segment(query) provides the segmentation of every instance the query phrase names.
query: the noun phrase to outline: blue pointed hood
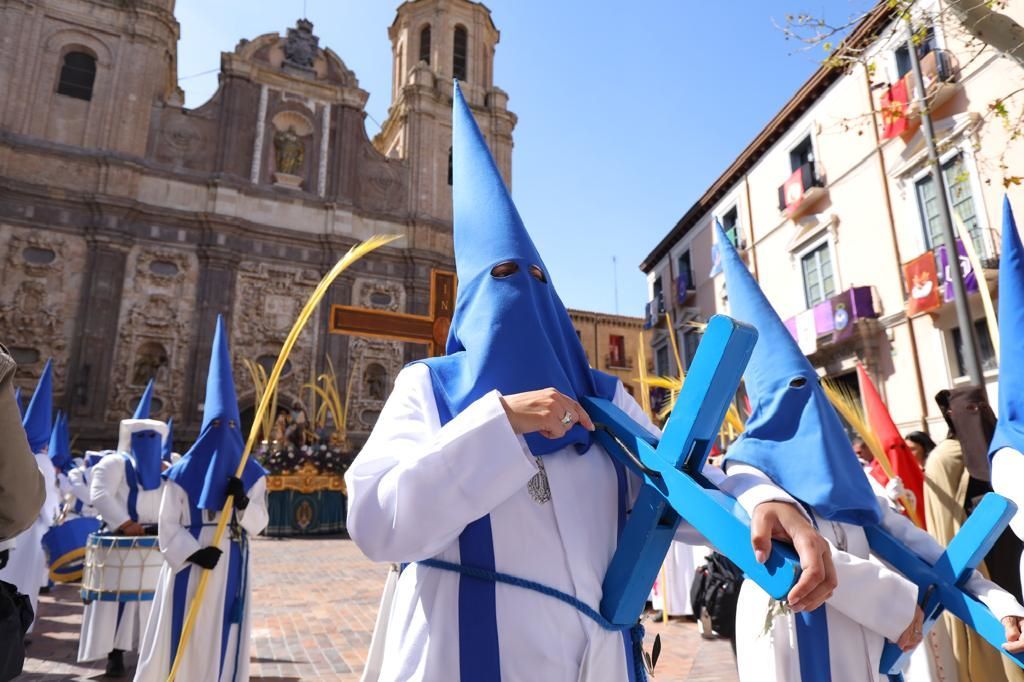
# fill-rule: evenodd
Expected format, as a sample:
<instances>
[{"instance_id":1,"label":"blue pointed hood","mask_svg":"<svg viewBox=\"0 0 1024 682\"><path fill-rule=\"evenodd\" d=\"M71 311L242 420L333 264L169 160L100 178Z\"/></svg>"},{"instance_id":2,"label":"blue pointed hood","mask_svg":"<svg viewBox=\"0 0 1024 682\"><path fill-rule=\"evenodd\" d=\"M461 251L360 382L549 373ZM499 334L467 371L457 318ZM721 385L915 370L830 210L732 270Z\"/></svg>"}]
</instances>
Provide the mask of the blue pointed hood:
<instances>
[{"instance_id":1,"label":"blue pointed hood","mask_svg":"<svg viewBox=\"0 0 1024 682\"><path fill-rule=\"evenodd\" d=\"M168 431L163 443L162 454L162 459L168 462L172 462L173 442L173 416L167 422Z\"/></svg>"},{"instance_id":2,"label":"blue pointed hood","mask_svg":"<svg viewBox=\"0 0 1024 682\"><path fill-rule=\"evenodd\" d=\"M444 422L455 416L484 395L495 389L506 395L552 387L575 399L590 395L612 399L618 380L591 369L570 317L555 290L554 281L527 232L471 112L456 83L453 104L453 195L455 260L459 286L445 357L422 361L430 368L435 397ZM563 438L550 440L537 433L524 436L533 454L542 456L574 443L582 453L590 446L591 435L577 424ZM503 270L492 272L500 264Z\"/></svg>"},{"instance_id":3,"label":"blue pointed hood","mask_svg":"<svg viewBox=\"0 0 1024 682\"><path fill-rule=\"evenodd\" d=\"M19 411L20 417L24 420L25 408L22 402L21 395L21 391L20 387L16 387L14 393L14 398Z\"/></svg>"},{"instance_id":4,"label":"blue pointed hood","mask_svg":"<svg viewBox=\"0 0 1024 682\"><path fill-rule=\"evenodd\" d=\"M133 419L150 419L151 403L154 385L155 380L151 378L146 387L133 414Z\"/></svg>"},{"instance_id":5,"label":"blue pointed hood","mask_svg":"<svg viewBox=\"0 0 1024 682\"><path fill-rule=\"evenodd\" d=\"M1008 197L1004 197L1003 209L1002 248L1000 257L998 314L1000 345L999 372L998 420L989 450L990 457L1003 447L1010 447L1024 453L1024 393L1021 388L1024 377L1024 293L1024 251Z\"/></svg>"},{"instance_id":6,"label":"blue pointed hood","mask_svg":"<svg viewBox=\"0 0 1024 682\"><path fill-rule=\"evenodd\" d=\"M763 293L720 226L716 226L716 237L722 257L731 317L754 326L758 332L758 339L744 375L745 387L753 408L744 432L728 450L726 462L745 463L760 469L784 490L826 519L860 525L874 524L880 522L880 512L876 498L852 448L838 416L820 385L818 376Z\"/></svg>"},{"instance_id":7,"label":"blue pointed hood","mask_svg":"<svg viewBox=\"0 0 1024 682\"><path fill-rule=\"evenodd\" d=\"M32 397L23 417L23 425L32 452L39 453L47 444L51 434L53 426L52 364L52 360L48 360L44 368Z\"/></svg>"},{"instance_id":8,"label":"blue pointed hood","mask_svg":"<svg viewBox=\"0 0 1024 682\"><path fill-rule=\"evenodd\" d=\"M241 424L223 318L218 316L207 379L203 420L198 439L182 458L165 472L165 476L186 490L192 507L218 512L224 505L228 480L235 475L244 447ZM247 491L266 472L253 458L249 458L241 478Z\"/></svg>"},{"instance_id":9,"label":"blue pointed hood","mask_svg":"<svg viewBox=\"0 0 1024 682\"><path fill-rule=\"evenodd\" d=\"M67 424L64 416L59 410L50 435L48 450L48 455L52 463L57 470L61 472L65 472L73 466L70 445L70 441Z\"/></svg>"}]
</instances>

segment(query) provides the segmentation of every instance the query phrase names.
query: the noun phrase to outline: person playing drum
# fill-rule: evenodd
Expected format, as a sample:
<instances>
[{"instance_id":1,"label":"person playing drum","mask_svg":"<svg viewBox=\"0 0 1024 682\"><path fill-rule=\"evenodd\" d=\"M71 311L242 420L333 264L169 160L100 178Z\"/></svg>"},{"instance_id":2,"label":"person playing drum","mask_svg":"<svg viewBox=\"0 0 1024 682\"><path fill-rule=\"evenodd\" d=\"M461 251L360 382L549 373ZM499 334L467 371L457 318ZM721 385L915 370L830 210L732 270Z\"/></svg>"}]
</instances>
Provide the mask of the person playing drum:
<instances>
[{"instance_id":1,"label":"person playing drum","mask_svg":"<svg viewBox=\"0 0 1024 682\"><path fill-rule=\"evenodd\" d=\"M104 457L92 468L90 489L91 501L103 520L106 531L110 535L136 537L154 532L158 520L163 482L162 443L167 434L167 424L153 419L127 419L121 421L117 452ZM107 657L106 675L111 676L125 676L123 651L134 650L146 625L152 602L139 600L125 601L96 600L87 604L82 624L78 660L84 662Z\"/></svg>"},{"instance_id":2,"label":"person playing drum","mask_svg":"<svg viewBox=\"0 0 1024 682\"><path fill-rule=\"evenodd\" d=\"M166 472L167 484L163 494L159 525L159 545L165 559L154 598L153 610L144 635L135 681L161 682L167 678L177 655L182 629L203 571L210 571L207 589L198 607L188 646L183 651L176 679L210 682L248 679L251 619L249 597L249 536L260 533L268 523L265 470L254 460L249 458L240 478L234 478L243 453L243 436L223 321L218 317L204 401L204 415L199 437L187 453ZM218 546L210 545L226 498L233 497L230 525Z\"/></svg>"}]
</instances>

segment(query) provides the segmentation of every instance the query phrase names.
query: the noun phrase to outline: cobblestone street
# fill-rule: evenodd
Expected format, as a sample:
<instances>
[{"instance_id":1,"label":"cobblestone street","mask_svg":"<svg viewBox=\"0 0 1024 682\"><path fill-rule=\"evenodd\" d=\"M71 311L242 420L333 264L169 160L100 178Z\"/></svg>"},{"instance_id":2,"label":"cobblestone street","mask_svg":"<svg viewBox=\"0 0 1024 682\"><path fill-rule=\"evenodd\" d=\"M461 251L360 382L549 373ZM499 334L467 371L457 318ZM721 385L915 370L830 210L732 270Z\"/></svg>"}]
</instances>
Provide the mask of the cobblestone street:
<instances>
[{"instance_id":1,"label":"cobblestone street","mask_svg":"<svg viewBox=\"0 0 1024 682\"><path fill-rule=\"evenodd\" d=\"M259 538L254 544L254 587L251 679L266 682L300 680L358 680L369 644L385 569L366 560L348 539L280 540ZM75 664L82 609L76 585L56 586L50 595L41 595L39 618L21 680L51 681L104 679L102 662L84 665ZM657 680L701 682L733 682L736 678L732 655L727 642L702 640L692 622L648 623L648 641L661 632L663 652L657 668ZM134 656L125 661L134 665Z\"/></svg>"}]
</instances>

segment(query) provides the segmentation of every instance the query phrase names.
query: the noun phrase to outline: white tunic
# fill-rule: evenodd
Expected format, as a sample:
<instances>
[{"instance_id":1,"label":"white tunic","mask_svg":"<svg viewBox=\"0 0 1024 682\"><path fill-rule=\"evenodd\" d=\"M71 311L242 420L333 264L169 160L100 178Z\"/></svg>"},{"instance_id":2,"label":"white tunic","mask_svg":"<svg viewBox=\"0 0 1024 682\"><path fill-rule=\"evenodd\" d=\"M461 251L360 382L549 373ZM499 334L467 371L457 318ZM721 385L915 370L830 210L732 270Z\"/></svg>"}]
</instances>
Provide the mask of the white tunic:
<instances>
[{"instance_id":1,"label":"white tunic","mask_svg":"<svg viewBox=\"0 0 1024 682\"><path fill-rule=\"evenodd\" d=\"M995 453L992 460L992 484L994 491L1013 501L1017 506L1018 510L1009 525L1018 538L1024 540L1024 455L1019 451L1005 446ZM1021 578L1024 585L1024 553L1022 553L1020 564Z\"/></svg>"},{"instance_id":2,"label":"white tunic","mask_svg":"<svg viewBox=\"0 0 1024 682\"><path fill-rule=\"evenodd\" d=\"M33 525L15 537L13 547L9 549L9 558L6 567L0 570L0 579L15 585L20 593L29 596L34 613L38 616L38 599L39 591L48 581L48 566L42 542L42 538L53 523L59 507L59 494L57 488L55 469L47 454L35 454L36 463L44 479L46 494L45 500ZM35 619L29 629L31 633L35 624Z\"/></svg>"},{"instance_id":3,"label":"white tunic","mask_svg":"<svg viewBox=\"0 0 1024 682\"><path fill-rule=\"evenodd\" d=\"M71 511L83 517L94 517L98 515L97 509L93 506L90 487L93 469L83 466L72 468L67 474L67 478L69 490L74 499L70 501ZM74 512L77 502L83 503L80 511Z\"/></svg>"},{"instance_id":4,"label":"white tunic","mask_svg":"<svg viewBox=\"0 0 1024 682\"><path fill-rule=\"evenodd\" d=\"M695 546L677 540L672 542L651 594L652 609L665 612L670 616L684 616L693 615L690 594L697 568L703 564L710 550L707 546L699 545Z\"/></svg>"},{"instance_id":5,"label":"white tunic","mask_svg":"<svg viewBox=\"0 0 1024 682\"><path fill-rule=\"evenodd\" d=\"M114 649L126 651L136 650L150 613L152 601L115 602L93 601L86 606L81 627L78 661L83 662L101 659ZM128 506L129 487L125 471L124 456L119 453L105 456L91 470L89 497L110 533L131 519ZM139 524L154 524L158 522L161 492L166 483L162 483L158 489L137 491L136 507Z\"/></svg>"},{"instance_id":6,"label":"white tunic","mask_svg":"<svg viewBox=\"0 0 1024 682\"><path fill-rule=\"evenodd\" d=\"M543 584L575 596L595 608L600 604L602 583L617 542L618 506L617 478L610 457L597 445L581 457L572 446L542 457L550 492L549 499L531 495L528 484L540 472L523 439L514 433L496 391L487 394L441 428L428 368L418 363L402 371L370 437L345 477L349 494L348 531L370 560L401 563L433 557L459 563L459 535L470 522L490 513L496 570ZM500 583L495 588L501 676L505 680L542 680L546 682L621 681L627 673L622 633L608 632L570 606L550 597ZM413 563L404 570L396 588L385 641L381 680L456 681L459 675L458 575ZM726 476L710 466L704 474L736 497L749 512L760 501L790 499L757 474ZM619 384L614 402L639 423L655 429ZM699 542L699 535L692 532L688 541Z\"/></svg>"},{"instance_id":7,"label":"white tunic","mask_svg":"<svg viewBox=\"0 0 1024 682\"><path fill-rule=\"evenodd\" d=\"M843 523L835 523L816 517L820 532L832 545L838 586L826 604L832 682L885 682L886 677L877 672L885 639L895 641L910 624L915 612L918 593L917 586L870 555L867 539L861 527ZM801 680L794 618L790 615L775 615L766 634L765 629L770 597L749 579L742 587L737 612L737 657L740 682L796 682ZM938 559L943 550L927 533L890 508L887 498L877 497L883 516L882 527L930 564ZM987 605L998 619L1009 615L1024 615L1024 608L1008 593L976 572L964 587Z\"/></svg>"},{"instance_id":8,"label":"white tunic","mask_svg":"<svg viewBox=\"0 0 1024 682\"><path fill-rule=\"evenodd\" d=\"M202 569L186 560L196 551L211 544L220 512L203 512L203 527L197 540L187 527L191 522L191 509L186 491L172 481L167 481L161 505L159 531L160 547L166 562L161 572L151 617L146 628L135 678L138 682L163 681L168 677L172 663L172 627L175 576L182 570L189 570L185 614L198 584ZM248 679L251 620L250 587L248 564L244 564L244 609L241 622L230 627L223 670L220 666L220 654L231 541L230 525L219 546L224 553L211 573L197 618L176 680L210 682ZM248 492L250 503L244 511L237 512L239 524L249 536L259 535L270 520L266 505L266 478L260 478Z\"/></svg>"}]
</instances>

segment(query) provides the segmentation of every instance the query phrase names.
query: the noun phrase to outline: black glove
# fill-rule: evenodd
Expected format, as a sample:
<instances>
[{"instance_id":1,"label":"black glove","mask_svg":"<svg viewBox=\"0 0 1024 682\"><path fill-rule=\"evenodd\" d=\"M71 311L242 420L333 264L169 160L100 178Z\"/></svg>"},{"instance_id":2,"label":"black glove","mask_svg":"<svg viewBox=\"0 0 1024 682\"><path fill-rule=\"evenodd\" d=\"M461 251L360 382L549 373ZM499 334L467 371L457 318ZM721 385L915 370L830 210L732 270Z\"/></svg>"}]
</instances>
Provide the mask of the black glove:
<instances>
[{"instance_id":1,"label":"black glove","mask_svg":"<svg viewBox=\"0 0 1024 682\"><path fill-rule=\"evenodd\" d=\"M249 498L245 493L244 483L238 477L231 477L228 482L227 489L227 496L234 497L234 506L240 510L245 510L249 503Z\"/></svg>"},{"instance_id":2,"label":"black glove","mask_svg":"<svg viewBox=\"0 0 1024 682\"><path fill-rule=\"evenodd\" d=\"M5 549L0 551L0 569L5 568L8 562L9 556L9 550Z\"/></svg>"},{"instance_id":3,"label":"black glove","mask_svg":"<svg viewBox=\"0 0 1024 682\"><path fill-rule=\"evenodd\" d=\"M205 569L210 570L215 568L222 553L220 549L212 546L208 546L200 549L189 556L187 560Z\"/></svg>"}]
</instances>

